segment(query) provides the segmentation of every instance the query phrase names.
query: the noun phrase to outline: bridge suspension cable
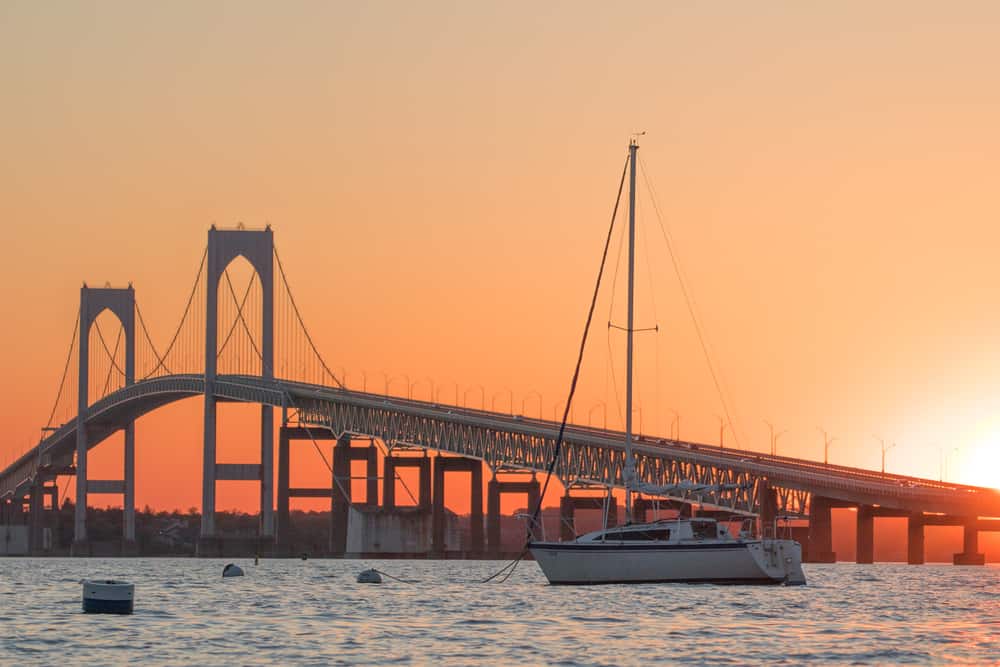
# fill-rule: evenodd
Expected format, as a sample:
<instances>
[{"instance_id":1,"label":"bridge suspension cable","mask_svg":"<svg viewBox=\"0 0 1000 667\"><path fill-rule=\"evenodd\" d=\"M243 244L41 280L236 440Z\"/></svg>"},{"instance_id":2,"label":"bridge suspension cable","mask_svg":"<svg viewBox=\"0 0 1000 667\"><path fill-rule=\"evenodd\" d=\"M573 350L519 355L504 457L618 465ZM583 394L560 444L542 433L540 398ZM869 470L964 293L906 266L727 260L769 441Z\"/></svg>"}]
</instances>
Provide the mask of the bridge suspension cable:
<instances>
[{"instance_id":1,"label":"bridge suspension cable","mask_svg":"<svg viewBox=\"0 0 1000 667\"><path fill-rule=\"evenodd\" d=\"M304 322L297 305L279 255L275 247L274 255L279 271L281 282L284 286L290 309L290 313L294 323L297 323L304 337L304 344L311 350L323 373L327 376L341 389L345 388L343 382L332 372L317 348ZM327 379L323 376L322 380Z\"/></svg>"},{"instance_id":2,"label":"bridge suspension cable","mask_svg":"<svg viewBox=\"0 0 1000 667\"><path fill-rule=\"evenodd\" d=\"M74 319L74 326L70 344L56 396L55 400L45 425L46 428L51 428L60 404L72 363L73 352L76 347L77 335L79 330L80 316L79 309Z\"/></svg>"},{"instance_id":3,"label":"bridge suspension cable","mask_svg":"<svg viewBox=\"0 0 1000 667\"><path fill-rule=\"evenodd\" d=\"M176 348L180 356L178 369L183 367L185 361L192 361L192 367L184 370L193 371L199 368L200 351L197 340L203 341L203 327L198 326L199 314L204 308L192 308L193 305L203 303L203 280L208 251L207 246L203 253L195 279L179 323L162 355L158 353L150 335L137 300L136 313L145 339L156 361L156 365L149 371L140 375L141 379L148 379L159 374L164 375L173 373L167 361ZM189 323L193 324L185 331L185 325Z\"/></svg>"}]
</instances>

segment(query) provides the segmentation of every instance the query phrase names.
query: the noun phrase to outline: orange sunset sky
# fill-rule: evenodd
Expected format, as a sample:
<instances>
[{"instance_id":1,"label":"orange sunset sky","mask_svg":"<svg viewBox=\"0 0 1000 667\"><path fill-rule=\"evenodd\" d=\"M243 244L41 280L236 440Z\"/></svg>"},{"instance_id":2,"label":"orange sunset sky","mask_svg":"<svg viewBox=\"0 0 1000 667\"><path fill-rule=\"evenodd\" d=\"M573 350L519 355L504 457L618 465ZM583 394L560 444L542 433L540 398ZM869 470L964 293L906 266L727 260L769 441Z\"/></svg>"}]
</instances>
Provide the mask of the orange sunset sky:
<instances>
[{"instance_id":1,"label":"orange sunset sky","mask_svg":"<svg viewBox=\"0 0 1000 667\"><path fill-rule=\"evenodd\" d=\"M874 434L898 445L886 457L889 471L939 478L944 451L950 480L1000 487L1000 205L996 178L1000 170L1000 4L899 2L865 3L510 2L236 3L1 3L0 12L0 205L6 249L0 271L5 317L0 336L4 400L0 402L0 464L36 443L57 389L82 282L132 284L157 345L163 347L182 313L211 225L270 225L303 314L330 367L346 369L349 386L381 390L384 373L445 385L442 401L459 386L478 407L480 386L498 408L541 392L545 417L564 400L629 134L644 129L640 153L656 189L732 407L741 446L768 450L767 418L783 431L778 452L822 460L821 426L837 437L829 452L832 462L878 469L881 455ZM661 328L638 339L636 382L644 432L667 435L676 410L683 438L717 443L720 402L678 286L648 195L639 202L637 325ZM200 506L202 402L195 398L146 416L137 425L137 501L160 509ZM622 383L623 337L607 331L610 283L598 309L577 402L576 421L600 420L599 401L607 402L609 426L619 426L608 349ZM256 461L256 409L221 407L220 461ZM121 436L93 450L93 478L121 475ZM256 484L220 482L218 508L255 508ZM317 456L303 448L292 475L304 485L329 477ZM624 270L620 270L613 318L622 321ZM457 488L449 506L467 512L468 501ZM421 381L413 397L427 398L429 382Z\"/></svg>"}]
</instances>

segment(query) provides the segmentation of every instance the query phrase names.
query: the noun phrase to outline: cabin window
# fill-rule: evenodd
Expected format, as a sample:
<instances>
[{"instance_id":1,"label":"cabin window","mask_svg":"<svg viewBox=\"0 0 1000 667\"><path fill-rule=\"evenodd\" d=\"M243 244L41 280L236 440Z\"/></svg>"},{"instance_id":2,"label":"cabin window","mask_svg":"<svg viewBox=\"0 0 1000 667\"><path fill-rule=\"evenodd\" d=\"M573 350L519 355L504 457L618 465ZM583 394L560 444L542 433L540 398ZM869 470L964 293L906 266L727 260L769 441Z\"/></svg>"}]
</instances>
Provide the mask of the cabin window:
<instances>
[{"instance_id":1,"label":"cabin window","mask_svg":"<svg viewBox=\"0 0 1000 667\"><path fill-rule=\"evenodd\" d=\"M694 539L712 539L717 537L717 531L715 522L697 521L693 521L691 524Z\"/></svg>"},{"instance_id":2,"label":"cabin window","mask_svg":"<svg viewBox=\"0 0 1000 667\"><path fill-rule=\"evenodd\" d=\"M623 531L607 532L601 538L606 541L621 541L625 540L634 541L645 541L666 540L670 539L670 529L656 529L652 530L639 531L635 530L631 531Z\"/></svg>"}]
</instances>

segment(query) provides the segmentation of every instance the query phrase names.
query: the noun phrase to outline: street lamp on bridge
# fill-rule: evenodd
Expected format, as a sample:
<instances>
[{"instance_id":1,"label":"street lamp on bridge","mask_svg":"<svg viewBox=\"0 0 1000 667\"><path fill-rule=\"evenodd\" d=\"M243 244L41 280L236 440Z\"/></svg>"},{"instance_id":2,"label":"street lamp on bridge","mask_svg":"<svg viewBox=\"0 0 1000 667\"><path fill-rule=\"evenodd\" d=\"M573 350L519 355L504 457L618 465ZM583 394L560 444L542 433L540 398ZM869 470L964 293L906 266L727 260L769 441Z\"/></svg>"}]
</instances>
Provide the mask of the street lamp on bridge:
<instances>
[{"instance_id":1,"label":"street lamp on bridge","mask_svg":"<svg viewBox=\"0 0 1000 667\"><path fill-rule=\"evenodd\" d=\"M399 379L403 379L405 381L407 390L406 397L410 399L410 377L406 374L390 377L387 373L383 372L384 380L384 392L385 396L389 396L389 390L393 382Z\"/></svg>"},{"instance_id":2,"label":"street lamp on bridge","mask_svg":"<svg viewBox=\"0 0 1000 667\"><path fill-rule=\"evenodd\" d=\"M513 391L509 388L504 388L504 389L494 393L491 398L491 410L496 413L496 401L497 397L502 395L506 392L508 394L509 402L509 409L511 414L513 414Z\"/></svg>"},{"instance_id":3,"label":"street lamp on bridge","mask_svg":"<svg viewBox=\"0 0 1000 667\"><path fill-rule=\"evenodd\" d=\"M672 439L676 440L680 440L680 422L681 418L680 414L676 411L672 409L668 409L668 412L672 414L674 418L671 423L670 430L670 435Z\"/></svg>"},{"instance_id":4,"label":"street lamp on bridge","mask_svg":"<svg viewBox=\"0 0 1000 667\"><path fill-rule=\"evenodd\" d=\"M727 420L722 416L717 414L715 415L719 422L719 445L720 449L724 449L724 434L727 427Z\"/></svg>"},{"instance_id":5,"label":"street lamp on bridge","mask_svg":"<svg viewBox=\"0 0 1000 667\"><path fill-rule=\"evenodd\" d=\"M553 406L553 421L556 422L561 421L558 412L561 407L564 411L567 403L563 401L558 403ZM574 423L574 411L573 406L570 406L569 414L567 417L568 420L567 423Z\"/></svg>"},{"instance_id":6,"label":"street lamp on bridge","mask_svg":"<svg viewBox=\"0 0 1000 667\"><path fill-rule=\"evenodd\" d=\"M430 395L429 400L433 402L434 400L435 389L435 385L434 381L430 378L425 376L424 378L420 378L409 385L409 397L412 398L413 393L413 389L422 382L427 382L429 387Z\"/></svg>"},{"instance_id":7,"label":"street lamp on bridge","mask_svg":"<svg viewBox=\"0 0 1000 667\"><path fill-rule=\"evenodd\" d=\"M824 465L828 465L828 451L830 444L831 444L838 439L835 437L830 437L826 430L817 426L817 430L823 435L824 439Z\"/></svg>"},{"instance_id":8,"label":"street lamp on bridge","mask_svg":"<svg viewBox=\"0 0 1000 667\"><path fill-rule=\"evenodd\" d=\"M543 399L541 394L534 390L530 390L522 400L522 415L526 415L525 411L527 399L533 396L537 397L538 401L538 419L541 420L542 418L542 403Z\"/></svg>"},{"instance_id":9,"label":"street lamp on bridge","mask_svg":"<svg viewBox=\"0 0 1000 667\"><path fill-rule=\"evenodd\" d=\"M594 411L598 408L602 408L602 428L606 430L607 428L607 406L604 401L600 401L589 409L587 417L588 421L588 426L591 426L591 417Z\"/></svg>"},{"instance_id":10,"label":"street lamp on bridge","mask_svg":"<svg viewBox=\"0 0 1000 667\"><path fill-rule=\"evenodd\" d=\"M463 393L463 403L465 407L468 407L467 403L469 403L467 399L469 392L478 389L481 395L481 404L480 409L483 410L485 409L485 388L481 385L473 385L465 390Z\"/></svg>"},{"instance_id":11,"label":"street lamp on bridge","mask_svg":"<svg viewBox=\"0 0 1000 667\"><path fill-rule=\"evenodd\" d=\"M776 449L777 441L780 437L788 432L786 429L776 433L775 432L774 424L767 420L763 422L769 427L770 435L770 454L775 457L776 453Z\"/></svg>"},{"instance_id":12,"label":"street lamp on bridge","mask_svg":"<svg viewBox=\"0 0 1000 667\"><path fill-rule=\"evenodd\" d=\"M886 453L897 445L895 442L892 443L887 446L885 440L877 435L872 436L876 441L880 442L881 450L881 473L883 477L885 474L885 461Z\"/></svg>"}]
</instances>

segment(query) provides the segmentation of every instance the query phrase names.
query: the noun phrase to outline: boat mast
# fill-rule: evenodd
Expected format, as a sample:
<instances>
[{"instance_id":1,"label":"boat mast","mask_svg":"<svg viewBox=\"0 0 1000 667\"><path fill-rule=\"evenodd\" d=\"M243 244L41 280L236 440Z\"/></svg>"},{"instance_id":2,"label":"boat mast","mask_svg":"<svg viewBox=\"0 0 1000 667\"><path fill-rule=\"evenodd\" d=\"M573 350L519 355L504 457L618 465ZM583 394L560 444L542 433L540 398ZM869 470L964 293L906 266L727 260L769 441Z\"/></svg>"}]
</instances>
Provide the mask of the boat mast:
<instances>
[{"instance_id":1,"label":"boat mast","mask_svg":"<svg viewBox=\"0 0 1000 667\"><path fill-rule=\"evenodd\" d=\"M628 273L627 338L626 373L626 419L624 480L625 488L625 522L630 524L632 515L632 500L631 495L634 484L635 468L632 447L633 361L634 312L634 271L635 249L635 201L636 179L636 160L638 145L634 137L629 143L629 162L630 166L629 185Z\"/></svg>"}]
</instances>

